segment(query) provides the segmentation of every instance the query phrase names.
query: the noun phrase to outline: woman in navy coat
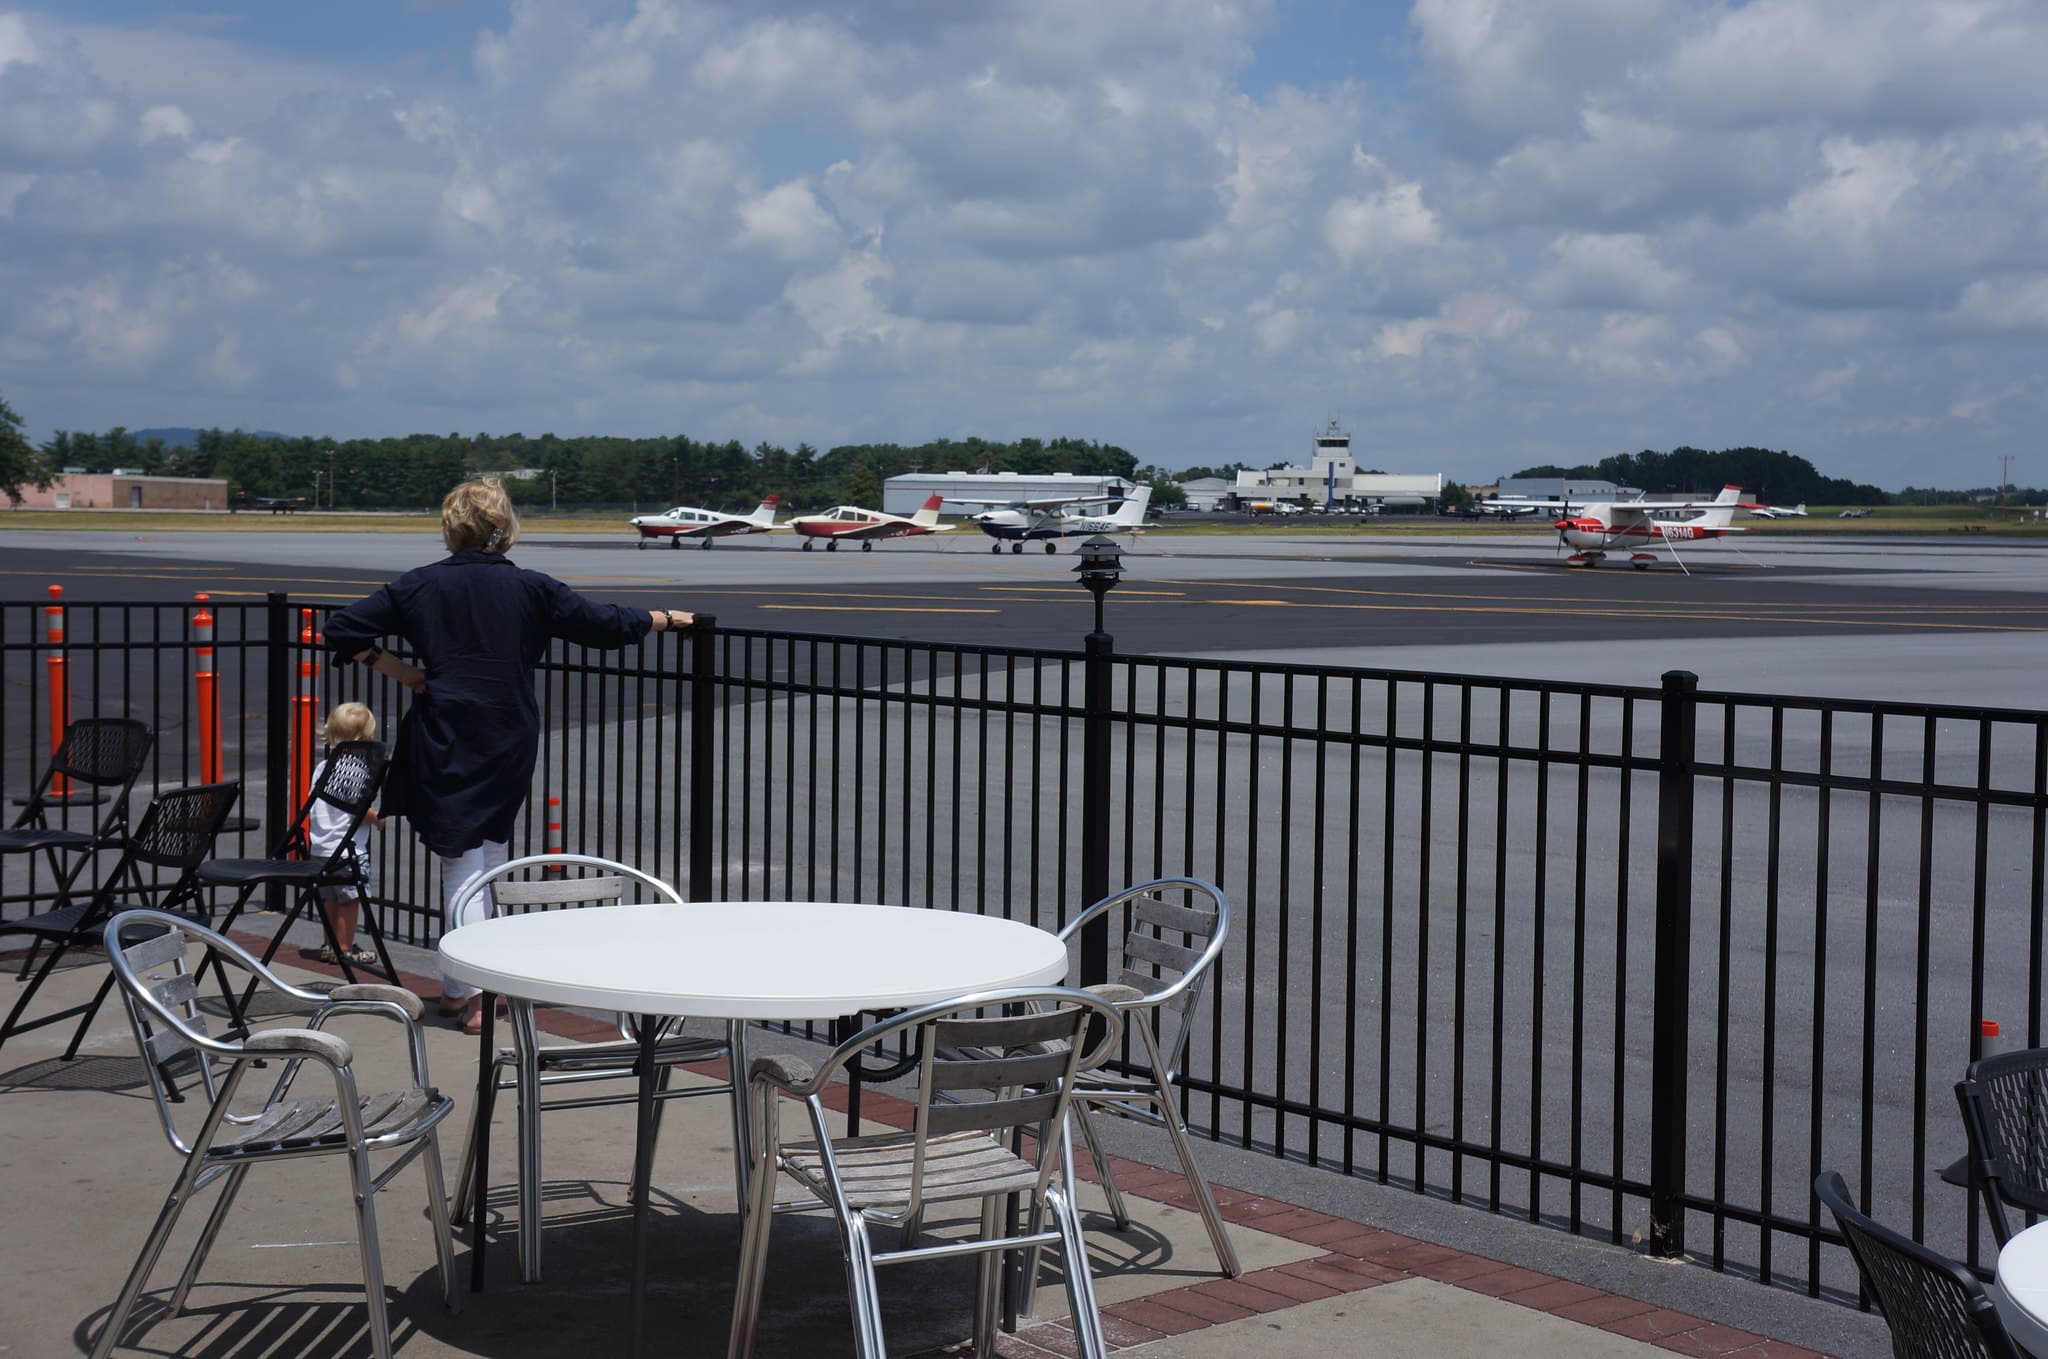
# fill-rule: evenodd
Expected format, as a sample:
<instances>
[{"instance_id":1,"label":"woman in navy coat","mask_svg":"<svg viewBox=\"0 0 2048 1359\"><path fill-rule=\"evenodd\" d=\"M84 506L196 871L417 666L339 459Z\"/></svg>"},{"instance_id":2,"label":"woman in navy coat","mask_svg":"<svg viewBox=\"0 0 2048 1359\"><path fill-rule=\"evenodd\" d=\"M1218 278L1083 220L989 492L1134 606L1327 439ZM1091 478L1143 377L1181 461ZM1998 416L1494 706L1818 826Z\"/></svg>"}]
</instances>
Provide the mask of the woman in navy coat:
<instances>
[{"instance_id":1,"label":"woman in navy coat","mask_svg":"<svg viewBox=\"0 0 2048 1359\"><path fill-rule=\"evenodd\" d=\"M532 683L534 670L555 638L598 649L624 647L651 632L685 628L693 621L690 612L645 610L592 602L551 576L517 567L504 555L518 538L518 522L501 482L493 478L465 482L449 494L442 505L442 530L450 557L414 570L329 618L324 635L337 663L365 662L411 689L415 696L400 723L382 801L384 815L406 817L427 847L441 858L445 928L487 918L493 906L487 891L473 899L459 921L448 910L467 885L506 859L508 840L528 793L538 753L540 717ZM442 1012L464 1014L467 1028L481 1026L480 999L473 989L443 977ZM382 650L381 638L402 636L425 667L423 671Z\"/></svg>"}]
</instances>

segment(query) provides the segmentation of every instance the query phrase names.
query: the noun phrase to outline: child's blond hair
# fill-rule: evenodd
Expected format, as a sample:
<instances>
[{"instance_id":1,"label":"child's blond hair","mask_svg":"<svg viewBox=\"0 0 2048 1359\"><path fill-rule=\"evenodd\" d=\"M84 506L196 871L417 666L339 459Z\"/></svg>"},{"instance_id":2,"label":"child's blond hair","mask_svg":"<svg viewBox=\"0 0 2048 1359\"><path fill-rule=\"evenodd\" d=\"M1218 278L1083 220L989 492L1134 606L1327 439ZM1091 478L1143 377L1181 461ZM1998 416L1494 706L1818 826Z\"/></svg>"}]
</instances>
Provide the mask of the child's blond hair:
<instances>
[{"instance_id":1,"label":"child's blond hair","mask_svg":"<svg viewBox=\"0 0 2048 1359\"><path fill-rule=\"evenodd\" d=\"M328 715L324 730L324 741L331 746L347 741L372 739L378 726L374 715L366 705L356 702L345 702L334 707Z\"/></svg>"}]
</instances>

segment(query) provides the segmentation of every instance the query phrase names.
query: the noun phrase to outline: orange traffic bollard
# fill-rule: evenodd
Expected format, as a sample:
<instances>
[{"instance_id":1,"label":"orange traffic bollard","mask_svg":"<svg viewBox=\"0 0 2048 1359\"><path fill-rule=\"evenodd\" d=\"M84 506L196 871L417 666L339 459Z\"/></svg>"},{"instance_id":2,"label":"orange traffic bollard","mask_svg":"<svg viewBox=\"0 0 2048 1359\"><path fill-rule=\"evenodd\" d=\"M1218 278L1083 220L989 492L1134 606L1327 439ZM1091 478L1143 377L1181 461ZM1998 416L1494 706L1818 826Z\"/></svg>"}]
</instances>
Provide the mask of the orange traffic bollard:
<instances>
[{"instance_id":1,"label":"orange traffic bollard","mask_svg":"<svg viewBox=\"0 0 2048 1359\"><path fill-rule=\"evenodd\" d=\"M222 776L222 762L216 691L215 618L209 607L210 596L202 591L193 596L198 606L191 621L195 655L195 695L199 777L202 784L220 783Z\"/></svg>"},{"instance_id":2,"label":"orange traffic bollard","mask_svg":"<svg viewBox=\"0 0 2048 1359\"><path fill-rule=\"evenodd\" d=\"M61 602L63 586L54 584L47 587L51 602L46 608L46 642L50 648L47 663L51 749L53 756L61 745L69 723L70 704L68 686L67 662L62 650L65 638L64 608ZM72 792L67 775L55 773L50 780L48 795L51 799L68 798Z\"/></svg>"},{"instance_id":3,"label":"orange traffic bollard","mask_svg":"<svg viewBox=\"0 0 2048 1359\"><path fill-rule=\"evenodd\" d=\"M562 853L563 825L561 818L561 797L550 795L547 799L548 819L546 830L545 850L549 855ZM566 876L565 866L560 865L550 865L543 870L543 876L554 877Z\"/></svg>"},{"instance_id":4,"label":"orange traffic bollard","mask_svg":"<svg viewBox=\"0 0 2048 1359\"><path fill-rule=\"evenodd\" d=\"M293 808L303 806L310 792L316 743L318 739L317 686L318 664L313 651L317 641L313 626L313 609L301 609L302 626L299 639L302 650L298 668L299 687L293 697L293 744L291 763L291 787Z\"/></svg>"}]
</instances>

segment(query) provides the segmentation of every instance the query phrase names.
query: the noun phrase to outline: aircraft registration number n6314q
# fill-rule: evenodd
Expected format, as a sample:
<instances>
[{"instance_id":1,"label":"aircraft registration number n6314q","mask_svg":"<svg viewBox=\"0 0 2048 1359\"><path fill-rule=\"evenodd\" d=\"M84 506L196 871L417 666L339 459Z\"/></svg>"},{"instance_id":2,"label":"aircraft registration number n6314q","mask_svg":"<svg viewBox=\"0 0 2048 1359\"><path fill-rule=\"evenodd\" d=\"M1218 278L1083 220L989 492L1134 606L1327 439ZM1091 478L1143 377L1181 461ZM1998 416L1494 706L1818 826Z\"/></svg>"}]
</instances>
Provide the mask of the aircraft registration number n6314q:
<instances>
[{"instance_id":1,"label":"aircraft registration number n6314q","mask_svg":"<svg viewBox=\"0 0 2048 1359\"><path fill-rule=\"evenodd\" d=\"M789 524L803 539L802 550L810 551L818 540L824 540L827 551L835 551L841 539L858 541L863 551L872 551L875 541L898 537L922 536L950 530L953 526L937 523L943 496L933 493L913 516L905 517L848 505L835 506L820 514L793 518Z\"/></svg>"}]
</instances>

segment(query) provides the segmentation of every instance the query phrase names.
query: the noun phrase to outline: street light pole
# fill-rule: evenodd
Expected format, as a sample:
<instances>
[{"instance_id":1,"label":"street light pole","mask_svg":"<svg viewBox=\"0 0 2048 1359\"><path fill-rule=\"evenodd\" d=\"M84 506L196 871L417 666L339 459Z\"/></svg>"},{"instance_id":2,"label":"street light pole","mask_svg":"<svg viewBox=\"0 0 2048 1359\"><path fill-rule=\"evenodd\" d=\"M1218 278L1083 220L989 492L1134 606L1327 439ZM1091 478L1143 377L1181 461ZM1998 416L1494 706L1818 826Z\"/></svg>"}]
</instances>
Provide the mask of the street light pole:
<instances>
[{"instance_id":1,"label":"street light pole","mask_svg":"<svg viewBox=\"0 0 2048 1359\"><path fill-rule=\"evenodd\" d=\"M550 480L550 507L552 512L557 508L556 485L556 470L551 468L547 470Z\"/></svg>"},{"instance_id":2,"label":"street light pole","mask_svg":"<svg viewBox=\"0 0 2048 1359\"><path fill-rule=\"evenodd\" d=\"M1082 839L1080 873L1083 903L1091 904L1109 896L1111 744L1110 717L1112 682L1113 639L1103 630L1104 597L1119 582L1121 551L1111 539L1098 535L1083 542L1075 573L1094 598L1094 628L1084 643L1084 724L1081 823ZM1080 946L1080 978L1083 985L1107 982L1109 949L1108 918L1106 913L1082 927Z\"/></svg>"}]
</instances>

